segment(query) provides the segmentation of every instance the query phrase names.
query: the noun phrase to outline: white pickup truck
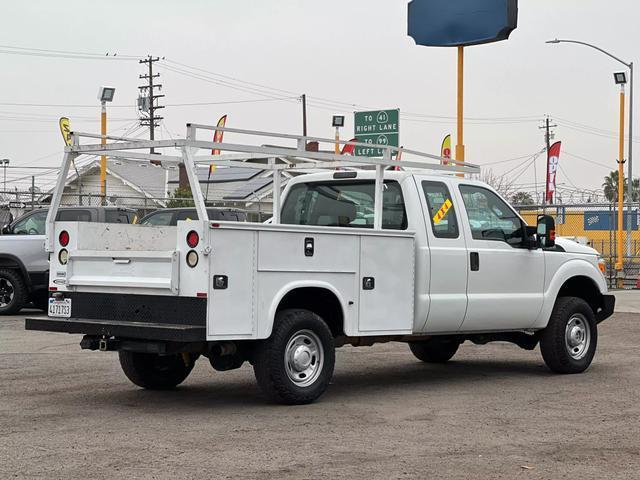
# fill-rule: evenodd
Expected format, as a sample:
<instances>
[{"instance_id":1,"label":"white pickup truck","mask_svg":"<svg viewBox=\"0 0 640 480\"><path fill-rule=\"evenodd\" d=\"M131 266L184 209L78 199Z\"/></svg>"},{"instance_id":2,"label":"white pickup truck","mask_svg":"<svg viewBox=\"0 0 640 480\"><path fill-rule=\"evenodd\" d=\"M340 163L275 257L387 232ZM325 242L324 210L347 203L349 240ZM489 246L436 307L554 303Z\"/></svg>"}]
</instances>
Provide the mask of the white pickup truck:
<instances>
[{"instance_id":1,"label":"white pickup truck","mask_svg":"<svg viewBox=\"0 0 640 480\"><path fill-rule=\"evenodd\" d=\"M613 314L614 297L608 294L597 251L569 240L555 239L553 218L541 214L537 227L530 227L489 185L445 172L473 172L475 166L460 163L457 167L402 160L408 171L389 171L393 147L386 147L384 158L345 157L323 152L305 152L306 137L272 135L297 141L297 148L265 147L198 141L196 129L210 132L214 127L190 124L186 140L144 142L113 137L108 145L79 145L79 133L64 157L62 179L70 161L80 154L105 153L115 158L144 158L185 163L201 221L180 221L176 227L57 222L49 218L48 245L51 253L49 317L26 319L26 329L85 334L80 347L93 350L118 351L123 372L134 384L151 389L173 388L186 379L199 356L207 357L215 370L237 369L246 361L252 363L259 386L270 400L291 404L309 403L326 390L334 371L335 348L344 345L364 346L391 341L407 343L412 353L423 362L447 362L463 342L510 341L530 351L539 343L545 363L556 373L579 373L589 366L596 351L598 323ZM211 163L212 156L197 157L198 149L245 152L222 155L216 163L274 169L274 218L271 224L208 221L195 170L198 163ZM280 174L323 164L332 170L292 177L280 196ZM133 153L150 146L180 148L181 156ZM366 164L375 166L375 171L355 168ZM57 193L50 212L55 212Z\"/></svg>"}]
</instances>

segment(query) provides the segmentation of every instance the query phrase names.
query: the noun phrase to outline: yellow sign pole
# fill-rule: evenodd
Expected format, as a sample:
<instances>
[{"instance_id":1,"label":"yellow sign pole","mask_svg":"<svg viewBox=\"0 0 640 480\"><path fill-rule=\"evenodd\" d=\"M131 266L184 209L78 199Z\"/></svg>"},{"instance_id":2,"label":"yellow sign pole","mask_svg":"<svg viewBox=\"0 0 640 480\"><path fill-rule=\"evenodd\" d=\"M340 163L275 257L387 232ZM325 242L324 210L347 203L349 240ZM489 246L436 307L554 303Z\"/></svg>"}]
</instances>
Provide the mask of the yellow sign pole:
<instances>
[{"instance_id":1,"label":"yellow sign pole","mask_svg":"<svg viewBox=\"0 0 640 480\"><path fill-rule=\"evenodd\" d=\"M106 156L102 155L100 162L100 188L103 204L106 204L106 167L107 163ZM103 101L101 104L101 144L106 146L107 125L106 102Z\"/></svg>"},{"instance_id":2,"label":"yellow sign pole","mask_svg":"<svg viewBox=\"0 0 640 480\"><path fill-rule=\"evenodd\" d=\"M619 98L620 104L619 108L620 112L619 125L619 142L618 165L618 208L617 231L617 256L616 269L619 273L618 278L618 287L622 288L623 252L623 219L624 197L624 171L623 167L624 149L624 119L625 99L624 84L621 84L621 89Z\"/></svg>"},{"instance_id":3,"label":"yellow sign pole","mask_svg":"<svg viewBox=\"0 0 640 480\"><path fill-rule=\"evenodd\" d=\"M340 154L340 145L339 141L340 141L339 131L339 127L336 126L335 129L335 149L334 147L335 154Z\"/></svg>"},{"instance_id":4,"label":"yellow sign pole","mask_svg":"<svg viewBox=\"0 0 640 480\"><path fill-rule=\"evenodd\" d=\"M464 162L465 158L463 132L463 84L464 62L464 51L462 46L458 46L457 79L457 143L455 149L455 161ZM456 174L459 176L464 176L464 174Z\"/></svg>"}]
</instances>

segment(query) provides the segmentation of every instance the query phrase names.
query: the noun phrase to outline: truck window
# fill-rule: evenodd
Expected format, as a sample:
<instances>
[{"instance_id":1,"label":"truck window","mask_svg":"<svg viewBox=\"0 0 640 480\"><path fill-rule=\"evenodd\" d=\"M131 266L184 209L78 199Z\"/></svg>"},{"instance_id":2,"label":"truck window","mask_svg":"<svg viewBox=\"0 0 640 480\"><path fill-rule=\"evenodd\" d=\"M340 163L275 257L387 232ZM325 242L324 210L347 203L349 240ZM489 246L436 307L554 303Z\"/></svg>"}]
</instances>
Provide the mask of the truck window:
<instances>
[{"instance_id":1,"label":"truck window","mask_svg":"<svg viewBox=\"0 0 640 480\"><path fill-rule=\"evenodd\" d=\"M173 212L172 211L168 212L160 212L150 215L139 223L142 225L147 225L166 226L171 225L172 220L173 216Z\"/></svg>"},{"instance_id":2,"label":"truck window","mask_svg":"<svg viewBox=\"0 0 640 480\"><path fill-rule=\"evenodd\" d=\"M441 182L423 181L422 186L429 210L428 212L434 236L440 238L458 238L459 232L457 219L451 196L449 190L445 184Z\"/></svg>"},{"instance_id":3,"label":"truck window","mask_svg":"<svg viewBox=\"0 0 640 480\"><path fill-rule=\"evenodd\" d=\"M56 221L66 221L87 222L91 222L91 212L87 210L60 210L57 215Z\"/></svg>"},{"instance_id":4,"label":"truck window","mask_svg":"<svg viewBox=\"0 0 640 480\"><path fill-rule=\"evenodd\" d=\"M373 228L374 216L374 182L370 181L328 181L326 182L317 182L301 183L293 186L286 198L282 209L281 222L287 224L325 226L336 226L354 228ZM384 181L383 196L382 228L400 230L408 228L404 203L400 185L395 181Z\"/></svg>"},{"instance_id":5,"label":"truck window","mask_svg":"<svg viewBox=\"0 0 640 480\"><path fill-rule=\"evenodd\" d=\"M121 223L126 224L130 223L129 214L128 212L113 210L106 210L105 213L105 219L106 223Z\"/></svg>"},{"instance_id":6,"label":"truck window","mask_svg":"<svg viewBox=\"0 0 640 480\"><path fill-rule=\"evenodd\" d=\"M13 228L13 233L16 234L41 235L45 235L47 211L41 211L34 214L24 217L16 222Z\"/></svg>"},{"instance_id":7,"label":"truck window","mask_svg":"<svg viewBox=\"0 0 640 480\"><path fill-rule=\"evenodd\" d=\"M473 239L486 240L497 240L506 241L511 238L522 236L522 221L509 206L498 195L487 189L480 187L468 185L460 185L460 190L468 217Z\"/></svg>"}]
</instances>

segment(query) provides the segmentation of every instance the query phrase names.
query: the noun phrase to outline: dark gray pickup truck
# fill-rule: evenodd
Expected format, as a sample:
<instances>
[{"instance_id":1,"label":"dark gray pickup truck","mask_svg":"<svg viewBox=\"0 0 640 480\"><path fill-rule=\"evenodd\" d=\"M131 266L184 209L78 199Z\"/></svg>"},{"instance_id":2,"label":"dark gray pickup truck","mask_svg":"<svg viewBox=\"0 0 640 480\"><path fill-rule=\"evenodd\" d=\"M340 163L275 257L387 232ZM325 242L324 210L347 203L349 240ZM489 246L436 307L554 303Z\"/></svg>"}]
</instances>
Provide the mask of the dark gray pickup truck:
<instances>
[{"instance_id":1,"label":"dark gray pickup truck","mask_svg":"<svg viewBox=\"0 0 640 480\"><path fill-rule=\"evenodd\" d=\"M37 308L46 310L49 262L47 253L44 246L45 236L45 226L48 209L38 209L25 214L10 224L3 227L0 239L0 315L15 314L31 301ZM69 207L60 209L56 221L100 222L105 223L133 223L136 214L134 210L115 207Z\"/></svg>"}]
</instances>

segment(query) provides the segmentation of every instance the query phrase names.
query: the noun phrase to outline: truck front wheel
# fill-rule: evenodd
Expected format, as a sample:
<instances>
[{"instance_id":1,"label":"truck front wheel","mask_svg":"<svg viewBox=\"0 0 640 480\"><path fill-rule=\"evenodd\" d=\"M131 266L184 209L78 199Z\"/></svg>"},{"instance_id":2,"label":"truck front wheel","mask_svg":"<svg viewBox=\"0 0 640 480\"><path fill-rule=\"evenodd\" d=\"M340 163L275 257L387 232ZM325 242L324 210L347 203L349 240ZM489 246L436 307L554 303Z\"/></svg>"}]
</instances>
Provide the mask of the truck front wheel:
<instances>
[{"instance_id":1,"label":"truck front wheel","mask_svg":"<svg viewBox=\"0 0 640 480\"><path fill-rule=\"evenodd\" d=\"M441 339L436 337L430 340L422 342L409 342L409 346L411 351L417 359L427 363L445 363L453 357L457 351L460 343L454 339Z\"/></svg>"},{"instance_id":2,"label":"truck front wheel","mask_svg":"<svg viewBox=\"0 0 640 480\"><path fill-rule=\"evenodd\" d=\"M119 353L119 358L122 369L129 380L136 385L146 389L157 390L165 390L174 388L181 383L187 378L194 366L194 361L190 354L161 355L157 354L126 351L121 350Z\"/></svg>"},{"instance_id":3,"label":"truck front wheel","mask_svg":"<svg viewBox=\"0 0 640 480\"><path fill-rule=\"evenodd\" d=\"M540 342L541 352L546 365L554 372L566 374L580 373L587 369L591 363L595 353L597 342L597 329L594 314L591 308L583 299L575 297L559 297L556 302L547 327L542 331Z\"/></svg>"},{"instance_id":4,"label":"truck front wheel","mask_svg":"<svg viewBox=\"0 0 640 480\"><path fill-rule=\"evenodd\" d=\"M320 317L311 311L298 309L287 309L277 313L273 332L270 338L260 343L256 349L254 359L254 371L259 386L269 399L278 403L291 404L307 404L317 399L326 389L332 377L335 361L335 345L330 329Z\"/></svg>"}]
</instances>

